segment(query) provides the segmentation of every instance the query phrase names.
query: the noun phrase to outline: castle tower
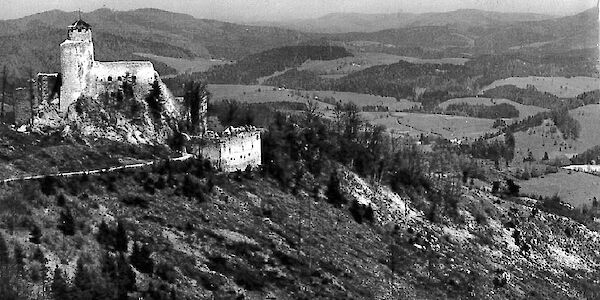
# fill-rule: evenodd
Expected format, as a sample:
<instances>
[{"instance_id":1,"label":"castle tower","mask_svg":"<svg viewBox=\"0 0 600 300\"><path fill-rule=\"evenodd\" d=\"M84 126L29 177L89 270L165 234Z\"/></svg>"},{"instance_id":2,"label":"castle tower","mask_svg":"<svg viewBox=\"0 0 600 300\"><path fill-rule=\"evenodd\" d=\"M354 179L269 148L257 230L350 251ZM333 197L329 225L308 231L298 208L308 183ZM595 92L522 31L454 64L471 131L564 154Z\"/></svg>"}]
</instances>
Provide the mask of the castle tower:
<instances>
[{"instance_id":1,"label":"castle tower","mask_svg":"<svg viewBox=\"0 0 600 300\"><path fill-rule=\"evenodd\" d=\"M91 26L80 19L68 27L68 38L60 45L61 55L61 69L62 83L60 97L60 111L66 112L69 105L76 101L82 93L87 87L94 59L94 51L93 47Z\"/></svg>"}]
</instances>

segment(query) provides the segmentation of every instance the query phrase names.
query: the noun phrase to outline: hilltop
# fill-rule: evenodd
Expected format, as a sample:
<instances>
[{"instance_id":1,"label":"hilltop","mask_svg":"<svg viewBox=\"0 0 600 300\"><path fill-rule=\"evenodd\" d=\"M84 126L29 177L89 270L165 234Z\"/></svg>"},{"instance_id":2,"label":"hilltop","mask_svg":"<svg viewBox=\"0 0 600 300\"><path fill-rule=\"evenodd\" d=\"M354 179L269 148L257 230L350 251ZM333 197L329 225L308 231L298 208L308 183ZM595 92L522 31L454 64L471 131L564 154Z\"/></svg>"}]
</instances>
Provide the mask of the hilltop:
<instances>
[{"instance_id":1,"label":"hilltop","mask_svg":"<svg viewBox=\"0 0 600 300\"><path fill-rule=\"evenodd\" d=\"M258 24L274 26L307 32L324 33L369 32L374 32L389 29L428 26L443 26L448 25L466 27L489 26L501 25L523 21L532 21L555 18L551 16L539 14L521 13L508 13L494 12L471 9L459 9L461 10L439 13L423 13L419 14L413 13L369 14L359 13L331 13L318 18L291 20L280 22L272 22L254 23Z\"/></svg>"}]
</instances>

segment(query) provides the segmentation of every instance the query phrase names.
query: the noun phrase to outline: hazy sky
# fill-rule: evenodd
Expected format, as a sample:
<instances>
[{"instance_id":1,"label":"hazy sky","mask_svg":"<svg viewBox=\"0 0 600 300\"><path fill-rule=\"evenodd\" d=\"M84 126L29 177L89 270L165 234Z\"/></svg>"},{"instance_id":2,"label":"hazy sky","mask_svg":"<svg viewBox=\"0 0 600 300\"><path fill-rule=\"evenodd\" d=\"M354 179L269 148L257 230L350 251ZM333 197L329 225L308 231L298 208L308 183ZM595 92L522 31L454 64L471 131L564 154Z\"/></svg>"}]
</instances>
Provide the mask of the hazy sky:
<instances>
[{"instance_id":1,"label":"hazy sky","mask_svg":"<svg viewBox=\"0 0 600 300\"><path fill-rule=\"evenodd\" d=\"M306 18L317 17L328 13L337 12L389 13L398 12L430 12L449 11L464 8L481 9L495 11L530 12L560 15L574 14L595 6L598 0L0 0L0 19L11 19L49 10L54 9L69 11L76 11L80 9L85 12L104 7L119 10L126 10L150 7L185 13L201 18L236 20L259 20L264 21L294 18Z\"/></svg>"}]
</instances>

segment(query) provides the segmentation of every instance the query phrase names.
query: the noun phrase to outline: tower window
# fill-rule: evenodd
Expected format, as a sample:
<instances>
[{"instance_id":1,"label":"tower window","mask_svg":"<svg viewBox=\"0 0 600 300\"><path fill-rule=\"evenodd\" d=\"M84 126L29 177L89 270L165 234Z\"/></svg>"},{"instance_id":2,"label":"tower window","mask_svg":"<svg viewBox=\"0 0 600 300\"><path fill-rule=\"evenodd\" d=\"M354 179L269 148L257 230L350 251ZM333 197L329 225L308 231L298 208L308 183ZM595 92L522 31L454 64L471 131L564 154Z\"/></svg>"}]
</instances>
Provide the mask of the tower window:
<instances>
[{"instance_id":1,"label":"tower window","mask_svg":"<svg viewBox=\"0 0 600 300\"><path fill-rule=\"evenodd\" d=\"M137 80L136 76L132 76L132 83L136 83L136 79Z\"/></svg>"},{"instance_id":2,"label":"tower window","mask_svg":"<svg viewBox=\"0 0 600 300\"><path fill-rule=\"evenodd\" d=\"M108 76L108 80L107 78L108 81L112 81L112 76Z\"/></svg>"},{"instance_id":3,"label":"tower window","mask_svg":"<svg viewBox=\"0 0 600 300\"><path fill-rule=\"evenodd\" d=\"M123 80L122 79L120 76L116 79L119 81Z\"/></svg>"}]
</instances>

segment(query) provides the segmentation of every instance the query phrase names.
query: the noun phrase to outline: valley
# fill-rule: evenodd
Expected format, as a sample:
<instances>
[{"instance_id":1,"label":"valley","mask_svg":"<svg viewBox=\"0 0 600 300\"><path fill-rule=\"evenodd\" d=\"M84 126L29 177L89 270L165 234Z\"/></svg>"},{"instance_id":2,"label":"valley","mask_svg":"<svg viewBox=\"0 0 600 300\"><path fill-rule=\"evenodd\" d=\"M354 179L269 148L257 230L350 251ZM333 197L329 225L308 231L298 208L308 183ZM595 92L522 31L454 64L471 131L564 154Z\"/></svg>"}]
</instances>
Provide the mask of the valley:
<instances>
[{"instance_id":1,"label":"valley","mask_svg":"<svg viewBox=\"0 0 600 300\"><path fill-rule=\"evenodd\" d=\"M148 7L125 11L104 8L82 13L53 10L12 20L0 20L0 98L6 107L0 125L0 299L142 299L147 300L254 299L600 299L600 176L576 170L600 165L600 75L598 67L598 11L593 8L566 16L537 13L497 12L468 9L423 13L331 13L318 18L237 23L213 20Z\"/></svg>"}]
</instances>

